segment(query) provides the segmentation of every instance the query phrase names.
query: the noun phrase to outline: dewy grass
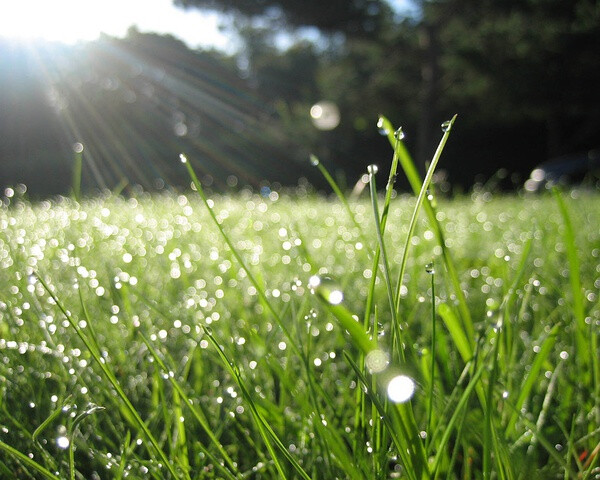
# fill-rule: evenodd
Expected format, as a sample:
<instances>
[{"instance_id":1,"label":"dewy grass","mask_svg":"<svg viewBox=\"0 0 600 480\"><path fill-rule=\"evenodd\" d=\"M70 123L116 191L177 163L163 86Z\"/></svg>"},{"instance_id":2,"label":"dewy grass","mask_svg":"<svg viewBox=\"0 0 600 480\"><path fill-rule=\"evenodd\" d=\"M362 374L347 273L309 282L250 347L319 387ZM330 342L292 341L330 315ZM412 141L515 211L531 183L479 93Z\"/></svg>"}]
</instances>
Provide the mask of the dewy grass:
<instances>
[{"instance_id":1,"label":"dewy grass","mask_svg":"<svg viewBox=\"0 0 600 480\"><path fill-rule=\"evenodd\" d=\"M63 198L35 203L15 196L0 206L0 477L5 478L342 478L359 479L550 478L589 479L597 477L600 438L597 342L600 276L600 202L597 193L577 189L557 195L504 196L485 191L454 199L415 200L424 188L398 134L382 119L390 134L393 167L406 172L415 196L394 195L392 178L381 197L347 199L337 187L338 200L300 190L271 200L244 188L238 195L223 196L198 189L198 194L143 194L127 199L113 194L87 199ZM404 357L391 355L394 314L401 329ZM405 262L401 288L395 283Z\"/></svg>"}]
</instances>

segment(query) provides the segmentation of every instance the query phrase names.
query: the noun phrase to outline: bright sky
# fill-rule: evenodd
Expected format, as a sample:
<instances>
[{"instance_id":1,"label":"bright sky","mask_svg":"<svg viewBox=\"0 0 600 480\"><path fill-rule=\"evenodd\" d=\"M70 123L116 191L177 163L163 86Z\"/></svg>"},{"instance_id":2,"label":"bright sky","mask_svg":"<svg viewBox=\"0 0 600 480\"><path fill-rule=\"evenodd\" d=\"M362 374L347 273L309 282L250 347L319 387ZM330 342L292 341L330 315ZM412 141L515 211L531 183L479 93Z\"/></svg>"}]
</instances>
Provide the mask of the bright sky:
<instances>
[{"instance_id":1,"label":"bright sky","mask_svg":"<svg viewBox=\"0 0 600 480\"><path fill-rule=\"evenodd\" d=\"M102 32L112 36L123 37L130 25L136 25L141 32L169 33L183 40L191 47L214 47L231 52L236 49L235 38L230 38L219 29L220 16L216 13L202 12L195 9L185 10L174 6L171 0L0 0L0 36L27 39L40 39L71 44L81 41L97 39ZM412 0L387 0L397 12L411 9Z\"/></svg>"},{"instance_id":2,"label":"bright sky","mask_svg":"<svg viewBox=\"0 0 600 480\"><path fill-rule=\"evenodd\" d=\"M37 38L71 44L81 41L97 39L102 32L112 36L123 37L130 26L135 24L141 32L169 33L183 40L191 47L202 46L212 46L231 51L235 46L232 40L219 31L219 16L215 13L207 13L192 9L186 10L174 6L171 0L0 0L0 36L15 38L32 39Z\"/></svg>"}]
</instances>

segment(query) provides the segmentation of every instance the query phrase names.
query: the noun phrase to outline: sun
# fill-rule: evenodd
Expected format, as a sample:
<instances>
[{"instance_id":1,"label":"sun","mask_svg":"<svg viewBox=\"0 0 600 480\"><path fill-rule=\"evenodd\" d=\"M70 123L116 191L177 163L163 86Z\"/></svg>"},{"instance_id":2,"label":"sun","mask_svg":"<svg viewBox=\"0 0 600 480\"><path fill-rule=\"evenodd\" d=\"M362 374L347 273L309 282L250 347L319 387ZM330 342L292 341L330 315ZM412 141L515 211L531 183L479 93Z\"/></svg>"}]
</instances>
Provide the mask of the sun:
<instances>
[{"instance_id":1,"label":"sun","mask_svg":"<svg viewBox=\"0 0 600 480\"><path fill-rule=\"evenodd\" d=\"M0 8L0 34L5 37L27 40L34 40L55 41L70 44L83 40L91 40L96 38L102 30L102 25L105 20L100 2L91 1L61 0L46 1L42 0L31 0L24 2L4 2Z\"/></svg>"},{"instance_id":2,"label":"sun","mask_svg":"<svg viewBox=\"0 0 600 480\"><path fill-rule=\"evenodd\" d=\"M232 41L220 29L223 18L215 12L201 12L197 10L185 10L175 7L172 0L37 0L17 1L1 0L0 5L0 37L24 40L39 40L72 44L82 41L96 40L102 33L117 37L125 36L129 28L135 25L140 31L172 34L186 42L191 47L212 46L225 50L232 50Z\"/></svg>"}]
</instances>

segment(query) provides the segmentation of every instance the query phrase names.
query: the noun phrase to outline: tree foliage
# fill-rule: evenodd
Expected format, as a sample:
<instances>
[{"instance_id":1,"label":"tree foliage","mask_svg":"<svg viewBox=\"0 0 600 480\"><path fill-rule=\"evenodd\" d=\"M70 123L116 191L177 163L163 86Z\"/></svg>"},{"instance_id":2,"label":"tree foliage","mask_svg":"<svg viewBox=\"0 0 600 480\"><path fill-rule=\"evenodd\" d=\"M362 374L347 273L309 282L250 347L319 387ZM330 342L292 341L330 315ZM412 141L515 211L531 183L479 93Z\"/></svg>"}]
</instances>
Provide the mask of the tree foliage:
<instances>
[{"instance_id":1,"label":"tree foliage","mask_svg":"<svg viewBox=\"0 0 600 480\"><path fill-rule=\"evenodd\" d=\"M376 33L389 16L390 10L387 4L381 0L284 0L175 0L176 4L185 7L192 7L215 10L251 18L260 18L273 22L285 23L288 27L315 27L327 33L333 33L340 32L354 36L371 35Z\"/></svg>"}]
</instances>

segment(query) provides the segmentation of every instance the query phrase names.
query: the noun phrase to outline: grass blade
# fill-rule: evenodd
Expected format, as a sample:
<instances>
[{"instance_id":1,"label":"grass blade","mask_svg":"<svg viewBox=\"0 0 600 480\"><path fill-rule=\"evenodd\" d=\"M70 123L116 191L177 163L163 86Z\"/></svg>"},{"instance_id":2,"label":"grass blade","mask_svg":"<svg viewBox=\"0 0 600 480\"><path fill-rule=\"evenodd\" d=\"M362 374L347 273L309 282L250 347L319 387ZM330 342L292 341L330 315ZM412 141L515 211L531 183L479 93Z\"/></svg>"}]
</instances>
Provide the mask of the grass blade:
<instances>
[{"instance_id":1,"label":"grass blade","mask_svg":"<svg viewBox=\"0 0 600 480\"><path fill-rule=\"evenodd\" d=\"M39 473L45 478L49 480L60 480L60 478L49 471L41 465L36 462L30 458L26 455L17 450L1 441L0 442L0 449L10 455L16 458L24 464L29 467L35 470Z\"/></svg>"},{"instance_id":2,"label":"grass blade","mask_svg":"<svg viewBox=\"0 0 600 480\"><path fill-rule=\"evenodd\" d=\"M554 347L561 325L556 324L541 344L540 348L530 369L520 388L518 397L515 403L513 415L511 417L506 428L505 435L507 438L511 436L514 430L517 421L519 417L519 413L530 393L537 381L540 372L544 363Z\"/></svg>"},{"instance_id":3,"label":"grass blade","mask_svg":"<svg viewBox=\"0 0 600 480\"><path fill-rule=\"evenodd\" d=\"M164 451L161 448L158 442L122 389L116 378L109 368L92 343L83 332L77 323L69 313L58 298L49 287L42 277L38 275L37 278L58 307L78 336L82 341L103 373L125 405L126 409L134 420L134 424L143 432L150 442L154 450L157 455L165 465L174 479L179 478L179 474L175 470Z\"/></svg>"}]
</instances>

